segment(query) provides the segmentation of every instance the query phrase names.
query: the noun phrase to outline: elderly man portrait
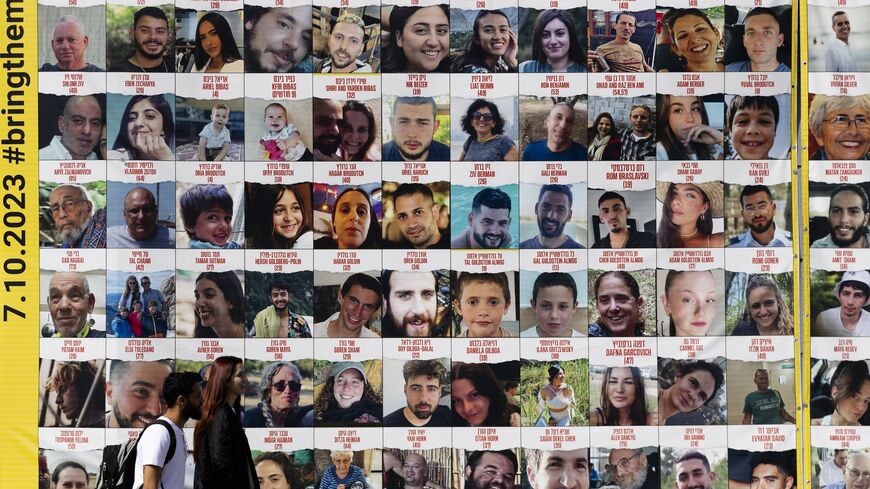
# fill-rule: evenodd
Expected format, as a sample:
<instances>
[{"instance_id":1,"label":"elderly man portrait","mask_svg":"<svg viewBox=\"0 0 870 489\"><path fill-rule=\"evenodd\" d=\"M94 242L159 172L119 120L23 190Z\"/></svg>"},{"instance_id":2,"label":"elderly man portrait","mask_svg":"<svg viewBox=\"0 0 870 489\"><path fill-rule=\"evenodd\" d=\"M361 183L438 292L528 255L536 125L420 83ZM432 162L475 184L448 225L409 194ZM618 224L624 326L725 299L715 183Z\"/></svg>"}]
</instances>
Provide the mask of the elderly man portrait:
<instances>
[{"instance_id":1,"label":"elderly man portrait","mask_svg":"<svg viewBox=\"0 0 870 489\"><path fill-rule=\"evenodd\" d=\"M106 248L106 208L95 209L93 202L85 188L77 184L61 184L54 188L49 195L48 205L54 225L54 233L61 248Z\"/></svg>"},{"instance_id":2,"label":"elderly man portrait","mask_svg":"<svg viewBox=\"0 0 870 489\"><path fill-rule=\"evenodd\" d=\"M48 294L46 299L54 332L52 337L59 338L105 338L106 334L104 330L99 330L94 328L95 321L89 317L95 308L96 298L91 291L88 279L82 272L56 272L50 279L48 287Z\"/></svg>"},{"instance_id":3,"label":"elderly man portrait","mask_svg":"<svg viewBox=\"0 0 870 489\"><path fill-rule=\"evenodd\" d=\"M72 15L64 15L56 21L51 39L51 48L57 63L53 64L45 63L38 70L43 71L69 71L92 72L103 72L103 69L85 61L85 52L88 48L89 40L85 26L81 19Z\"/></svg>"},{"instance_id":4,"label":"elderly man portrait","mask_svg":"<svg viewBox=\"0 0 870 489\"><path fill-rule=\"evenodd\" d=\"M158 223L158 206L154 194L149 190L143 187L135 187L126 193L123 203L123 215L125 224L109 227L108 232L108 248L175 248L175 231Z\"/></svg>"}]
</instances>

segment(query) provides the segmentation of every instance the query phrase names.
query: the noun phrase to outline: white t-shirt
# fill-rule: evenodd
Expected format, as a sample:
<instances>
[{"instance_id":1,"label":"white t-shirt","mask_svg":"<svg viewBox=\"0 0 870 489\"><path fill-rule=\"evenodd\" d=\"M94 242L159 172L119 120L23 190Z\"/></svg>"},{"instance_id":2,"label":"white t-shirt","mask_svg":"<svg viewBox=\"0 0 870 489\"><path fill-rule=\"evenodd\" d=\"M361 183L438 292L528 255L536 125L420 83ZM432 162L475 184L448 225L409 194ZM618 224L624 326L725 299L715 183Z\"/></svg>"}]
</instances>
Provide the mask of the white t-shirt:
<instances>
[{"instance_id":1,"label":"white t-shirt","mask_svg":"<svg viewBox=\"0 0 870 489\"><path fill-rule=\"evenodd\" d=\"M829 337L834 336L852 337L856 336L861 337L870 336L870 315L865 311L861 312L858 322L854 331L849 331L844 327L840 318L840 307L823 310L817 317L812 332L813 335Z\"/></svg>"},{"instance_id":2,"label":"white t-shirt","mask_svg":"<svg viewBox=\"0 0 870 489\"><path fill-rule=\"evenodd\" d=\"M184 489L185 465L187 451L183 431L169 419L163 415L159 419L165 420L172 426L175 433L176 445L173 457L163 466L165 458L170 446L170 434L163 426L153 426L144 431L138 443L133 489L140 489L143 485L144 465L151 465L163 468L159 487L166 489Z\"/></svg>"}]
</instances>

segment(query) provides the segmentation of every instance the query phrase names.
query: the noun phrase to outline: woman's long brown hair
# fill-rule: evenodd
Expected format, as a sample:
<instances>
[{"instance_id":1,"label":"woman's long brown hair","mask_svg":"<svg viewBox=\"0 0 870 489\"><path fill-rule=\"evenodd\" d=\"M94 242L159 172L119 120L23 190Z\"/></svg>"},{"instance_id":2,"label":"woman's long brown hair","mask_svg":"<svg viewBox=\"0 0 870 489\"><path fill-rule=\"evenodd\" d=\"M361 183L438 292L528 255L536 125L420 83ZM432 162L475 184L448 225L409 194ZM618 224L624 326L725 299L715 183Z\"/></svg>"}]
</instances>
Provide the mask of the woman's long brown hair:
<instances>
[{"instance_id":1,"label":"woman's long brown hair","mask_svg":"<svg viewBox=\"0 0 870 489\"><path fill-rule=\"evenodd\" d=\"M231 379L236 365L242 364L242 359L232 356L224 356L216 359L212 365L209 374L209 379L203 392L202 416L195 427L194 436L194 460L198 458L199 451L204 438L219 411L228 403L228 385ZM232 407L237 411L241 404L240 396Z\"/></svg>"}]
</instances>

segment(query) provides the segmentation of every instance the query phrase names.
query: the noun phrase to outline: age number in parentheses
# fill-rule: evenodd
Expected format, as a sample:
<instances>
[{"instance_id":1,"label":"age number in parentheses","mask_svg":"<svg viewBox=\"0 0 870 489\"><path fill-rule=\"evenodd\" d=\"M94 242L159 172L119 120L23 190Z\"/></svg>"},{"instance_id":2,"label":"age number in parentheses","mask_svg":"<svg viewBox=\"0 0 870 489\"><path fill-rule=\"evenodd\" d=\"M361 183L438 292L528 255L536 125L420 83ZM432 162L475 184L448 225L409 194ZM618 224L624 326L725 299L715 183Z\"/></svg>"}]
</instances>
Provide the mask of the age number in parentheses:
<instances>
[{"instance_id":1,"label":"age number in parentheses","mask_svg":"<svg viewBox=\"0 0 870 489\"><path fill-rule=\"evenodd\" d=\"M3 207L1 220L4 230L2 237L3 244L14 253L17 248L19 256L13 256L4 259L2 265L4 275L3 286L6 293L12 293L14 289L21 287L22 291L27 289L26 281L20 280L4 280L8 276L19 275L25 272L27 264L23 257L26 255L26 236L24 226L26 221L25 208L25 193L26 179L21 175L5 175L2 180L3 191L2 200ZM2 321L6 322L15 317L26 319L26 313L9 305L9 299L3 306ZM21 295L19 299L22 303L26 300L26 296Z\"/></svg>"}]
</instances>

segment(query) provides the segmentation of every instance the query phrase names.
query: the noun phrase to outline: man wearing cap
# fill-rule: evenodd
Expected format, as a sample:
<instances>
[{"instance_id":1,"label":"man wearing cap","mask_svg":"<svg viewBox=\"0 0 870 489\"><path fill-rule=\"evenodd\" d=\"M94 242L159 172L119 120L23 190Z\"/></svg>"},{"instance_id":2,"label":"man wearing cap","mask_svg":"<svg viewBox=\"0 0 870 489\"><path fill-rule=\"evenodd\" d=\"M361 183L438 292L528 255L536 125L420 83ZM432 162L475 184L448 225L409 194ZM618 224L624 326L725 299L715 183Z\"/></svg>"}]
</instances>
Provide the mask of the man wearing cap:
<instances>
[{"instance_id":1,"label":"man wearing cap","mask_svg":"<svg viewBox=\"0 0 870 489\"><path fill-rule=\"evenodd\" d=\"M830 196L828 216L829 234L824 237L813 242L811 248L870 248L870 239L868 239L868 219L870 219L870 204L866 191L860 186L853 184L843 184L834 188Z\"/></svg>"},{"instance_id":2,"label":"man wearing cap","mask_svg":"<svg viewBox=\"0 0 870 489\"><path fill-rule=\"evenodd\" d=\"M314 325L314 336L337 338L380 337L377 333L368 328L375 313L381 307L382 293L380 282L375 278L362 273L357 273L350 276L343 284L338 294L338 302L341 309L325 320Z\"/></svg>"},{"instance_id":3,"label":"man wearing cap","mask_svg":"<svg viewBox=\"0 0 870 489\"><path fill-rule=\"evenodd\" d=\"M870 273L864 270L845 272L834 289L834 294L838 299L840 306L822 311L817 317L812 328L812 334L818 336L870 336L870 314L863 310L870 302Z\"/></svg>"},{"instance_id":4,"label":"man wearing cap","mask_svg":"<svg viewBox=\"0 0 870 489\"><path fill-rule=\"evenodd\" d=\"M330 376L321 392L315 400L314 419L314 424L318 426L352 426L380 424L383 416L383 406L373 388L366 374L364 365L360 362L337 362L331 369ZM328 400L324 406L324 399Z\"/></svg>"}]
</instances>

